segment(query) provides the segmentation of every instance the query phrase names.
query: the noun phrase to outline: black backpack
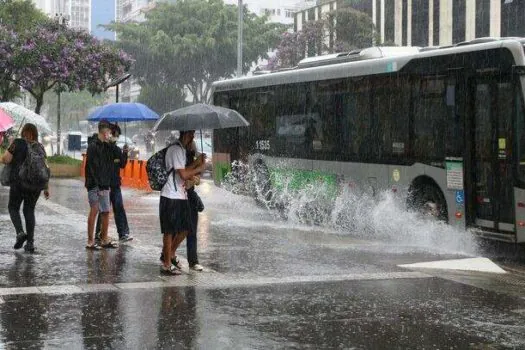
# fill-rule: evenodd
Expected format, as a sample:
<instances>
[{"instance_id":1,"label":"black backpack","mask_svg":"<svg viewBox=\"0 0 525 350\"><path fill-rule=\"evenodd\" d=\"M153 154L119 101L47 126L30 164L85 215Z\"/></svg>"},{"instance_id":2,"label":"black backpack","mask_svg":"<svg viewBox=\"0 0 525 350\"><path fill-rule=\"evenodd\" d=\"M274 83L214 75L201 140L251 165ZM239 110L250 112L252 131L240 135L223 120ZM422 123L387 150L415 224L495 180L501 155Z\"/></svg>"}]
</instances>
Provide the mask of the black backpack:
<instances>
[{"instance_id":1,"label":"black backpack","mask_svg":"<svg viewBox=\"0 0 525 350\"><path fill-rule=\"evenodd\" d=\"M44 148L40 143L36 142L31 143L27 141L27 151L26 158L20 166L19 171L20 184L24 189L32 191L40 191L46 188L50 178L50 171L46 163L46 154Z\"/></svg>"},{"instance_id":2,"label":"black backpack","mask_svg":"<svg viewBox=\"0 0 525 350\"><path fill-rule=\"evenodd\" d=\"M152 190L160 192L169 179L170 175L174 172L174 168L167 170L166 167L166 162L165 160L167 151L171 146L176 145L182 147L179 141L174 143L157 152L149 158L146 164L146 170L148 177L149 184ZM176 183L175 188L176 190Z\"/></svg>"}]
</instances>

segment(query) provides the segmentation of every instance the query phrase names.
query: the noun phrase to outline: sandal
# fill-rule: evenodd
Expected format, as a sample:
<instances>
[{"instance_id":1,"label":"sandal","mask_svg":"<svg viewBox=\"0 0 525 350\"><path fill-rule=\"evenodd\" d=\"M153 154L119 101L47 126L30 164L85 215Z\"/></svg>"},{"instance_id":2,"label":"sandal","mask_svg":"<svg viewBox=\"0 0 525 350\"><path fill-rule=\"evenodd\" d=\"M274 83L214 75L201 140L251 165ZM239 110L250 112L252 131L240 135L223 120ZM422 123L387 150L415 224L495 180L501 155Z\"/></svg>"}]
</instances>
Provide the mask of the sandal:
<instances>
[{"instance_id":1,"label":"sandal","mask_svg":"<svg viewBox=\"0 0 525 350\"><path fill-rule=\"evenodd\" d=\"M111 249L118 248L118 243L113 241L109 241L105 243L102 243L101 246L102 248Z\"/></svg>"},{"instance_id":2,"label":"sandal","mask_svg":"<svg viewBox=\"0 0 525 350\"><path fill-rule=\"evenodd\" d=\"M180 262L177 258L176 255L175 257L171 259L171 262L178 270L182 270L182 266ZM163 262L164 260L164 255L162 252L160 256L160 261Z\"/></svg>"},{"instance_id":3,"label":"sandal","mask_svg":"<svg viewBox=\"0 0 525 350\"><path fill-rule=\"evenodd\" d=\"M170 268L167 268L163 266L162 265L160 270L161 274L174 276L179 275L183 274L182 273L181 271L175 268L175 266L171 265Z\"/></svg>"},{"instance_id":4,"label":"sandal","mask_svg":"<svg viewBox=\"0 0 525 350\"><path fill-rule=\"evenodd\" d=\"M96 243L95 243L91 245L86 245L86 249L91 250L100 250L102 249L101 246Z\"/></svg>"}]
</instances>

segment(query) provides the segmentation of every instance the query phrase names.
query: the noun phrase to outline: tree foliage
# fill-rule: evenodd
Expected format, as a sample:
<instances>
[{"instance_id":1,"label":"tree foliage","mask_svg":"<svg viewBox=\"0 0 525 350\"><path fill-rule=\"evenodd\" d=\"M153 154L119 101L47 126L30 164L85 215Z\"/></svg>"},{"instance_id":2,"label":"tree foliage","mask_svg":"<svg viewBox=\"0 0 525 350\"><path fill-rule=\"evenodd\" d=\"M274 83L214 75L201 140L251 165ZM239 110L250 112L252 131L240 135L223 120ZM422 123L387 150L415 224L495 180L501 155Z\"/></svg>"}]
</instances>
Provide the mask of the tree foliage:
<instances>
[{"instance_id":1,"label":"tree foliage","mask_svg":"<svg viewBox=\"0 0 525 350\"><path fill-rule=\"evenodd\" d=\"M355 49L371 46L376 38L374 25L372 20L367 14L348 7L344 7L330 12L323 18L316 21L311 21L304 23L302 30L292 33L288 32L283 34L280 42L277 48L277 53L275 59L271 61L271 68L276 68L293 67L301 60L306 57L311 57L328 53L349 51Z\"/></svg>"},{"instance_id":2,"label":"tree foliage","mask_svg":"<svg viewBox=\"0 0 525 350\"><path fill-rule=\"evenodd\" d=\"M139 23L122 23L112 24L109 28L117 33L121 47L134 56L137 61L133 68L133 73L142 87L146 88L145 93L158 90L158 86L167 85L171 90L177 87L181 90L186 89L193 95L194 102L209 102L211 82L230 77L235 73L237 63L237 6L225 5L222 0L181 0L174 4L160 3L146 14L146 21ZM283 25L266 23L266 19L249 12L244 8L243 72L247 72L255 61L266 57L268 49L275 46L283 29Z\"/></svg>"},{"instance_id":3,"label":"tree foliage","mask_svg":"<svg viewBox=\"0 0 525 350\"><path fill-rule=\"evenodd\" d=\"M2 90L2 99L6 100L14 97L6 91L15 84L31 94L36 100L35 112L39 113L44 101L44 95L48 90L73 92L86 90L93 94L103 92L106 88L108 82L117 78L130 68L132 61L126 53L111 46L102 43L85 31L73 29L42 17L40 12L34 8L30 1L7 0L0 7L0 13L4 12L13 21L0 25L0 80L6 88ZM18 13L23 6L27 13ZM20 21L25 21L23 25Z\"/></svg>"}]
</instances>

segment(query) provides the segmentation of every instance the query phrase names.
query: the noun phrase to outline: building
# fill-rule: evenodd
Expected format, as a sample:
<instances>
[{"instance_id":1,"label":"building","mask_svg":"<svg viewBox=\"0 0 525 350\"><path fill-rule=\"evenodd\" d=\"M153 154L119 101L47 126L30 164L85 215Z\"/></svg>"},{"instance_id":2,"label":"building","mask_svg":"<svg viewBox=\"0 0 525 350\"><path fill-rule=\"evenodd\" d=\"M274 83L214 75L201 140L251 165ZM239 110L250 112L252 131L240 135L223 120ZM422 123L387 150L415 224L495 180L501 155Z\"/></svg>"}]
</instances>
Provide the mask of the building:
<instances>
[{"instance_id":1,"label":"building","mask_svg":"<svg viewBox=\"0 0 525 350\"><path fill-rule=\"evenodd\" d=\"M69 20L68 25L74 28L83 29L91 33L91 0L33 0L35 6L51 17L55 17L58 13L65 17Z\"/></svg>"},{"instance_id":2,"label":"building","mask_svg":"<svg viewBox=\"0 0 525 350\"><path fill-rule=\"evenodd\" d=\"M256 0L243 0L243 5L247 6L248 10L260 16L266 15L269 19L269 21L277 23L290 24L290 25L294 23L294 17L295 13L303 9L315 6L318 0L268 0L264 1ZM238 0L225 0L226 4L238 5Z\"/></svg>"},{"instance_id":3,"label":"building","mask_svg":"<svg viewBox=\"0 0 525 350\"><path fill-rule=\"evenodd\" d=\"M379 36L380 43L391 43L402 46L445 46L482 37L494 37L525 36L525 1L519 0L335 0L333 1L322 1L315 6L299 11L295 14L294 29L299 32L305 22L322 18L327 13L347 5L366 13L372 18Z\"/></svg>"},{"instance_id":4,"label":"building","mask_svg":"<svg viewBox=\"0 0 525 350\"><path fill-rule=\"evenodd\" d=\"M100 26L106 25L116 21L116 4L115 0L92 0L91 23L91 34L101 40L106 39L111 40L115 40L115 33L111 31L106 30Z\"/></svg>"}]
</instances>

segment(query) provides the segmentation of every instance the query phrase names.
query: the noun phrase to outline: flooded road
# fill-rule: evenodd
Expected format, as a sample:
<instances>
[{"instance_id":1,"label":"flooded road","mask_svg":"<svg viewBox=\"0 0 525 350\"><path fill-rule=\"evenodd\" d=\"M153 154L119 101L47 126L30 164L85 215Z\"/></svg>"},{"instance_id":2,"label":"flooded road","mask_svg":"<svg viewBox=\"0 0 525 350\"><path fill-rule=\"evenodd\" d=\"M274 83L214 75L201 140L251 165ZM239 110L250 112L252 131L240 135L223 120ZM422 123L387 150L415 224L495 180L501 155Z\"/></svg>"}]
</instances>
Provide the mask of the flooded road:
<instances>
[{"instance_id":1,"label":"flooded road","mask_svg":"<svg viewBox=\"0 0 525 350\"><path fill-rule=\"evenodd\" d=\"M206 209L200 216L198 239L199 261L207 268L202 273L190 271L184 259L183 276L164 277L159 274L161 240L158 215L158 195L125 189L123 195L134 240L115 250L95 252L85 251L87 200L81 181L60 180L52 182L52 200L41 200L37 208L36 255L13 251L14 234L7 212L7 189L0 189L0 293L0 348L113 348L117 349L188 348L217 349L275 348L416 349L519 349L525 347L525 275L521 260L510 260L479 244L470 234L404 212L395 199L387 195L374 202L361 198L345 198L333 212L351 211L343 223L339 214L320 225L308 225L292 214L285 221L278 212L259 207L251 198L235 195L206 181L198 188ZM440 269L451 259L459 259L456 268L468 259L489 256L508 272L503 274L480 271L496 265L487 260L476 260L472 271ZM431 269L399 265L441 261ZM184 243L177 253L183 260L186 256ZM117 237L112 219L110 235Z\"/></svg>"}]
</instances>

